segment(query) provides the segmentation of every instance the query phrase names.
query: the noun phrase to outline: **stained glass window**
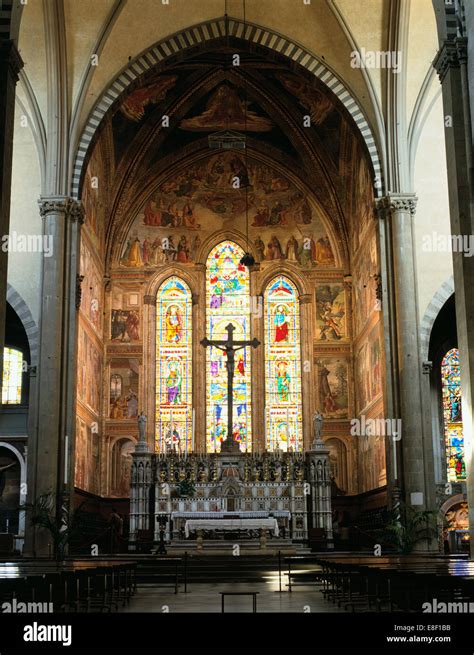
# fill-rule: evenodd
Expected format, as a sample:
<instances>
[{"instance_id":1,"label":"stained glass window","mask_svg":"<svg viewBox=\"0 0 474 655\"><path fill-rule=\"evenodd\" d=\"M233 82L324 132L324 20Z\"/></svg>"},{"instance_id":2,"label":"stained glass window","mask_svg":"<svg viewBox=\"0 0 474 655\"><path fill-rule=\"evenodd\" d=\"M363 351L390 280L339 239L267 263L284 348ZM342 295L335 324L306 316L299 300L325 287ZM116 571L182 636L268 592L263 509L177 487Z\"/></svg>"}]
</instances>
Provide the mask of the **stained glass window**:
<instances>
[{"instance_id":1,"label":"stained glass window","mask_svg":"<svg viewBox=\"0 0 474 655\"><path fill-rule=\"evenodd\" d=\"M266 379L265 402L266 450L298 451L302 450L302 420L300 330L299 303L296 286L285 277L279 276L268 285L265 295L265 375Z\"/></svg>"},{"instance_id":2,"label":"stained glass window","mask_svg":"<svg viewBox=\"0 0 474 655\"><path fill-rule=\"evenodd\" d=\"M2 400L2 404L20 404L21 402L23 363L23 353L18 350L6 347L4 348L3 367Z\"/></svg>"},{"instance_id":3,"label":"stained glass window","mask_svg":"<svg viewBox=\"0 0 474 655\"><path fill-rule=\"evenodd\" d=\"M207 261L206 284L206 305L207 309L206 326L207 338L214 340L227 339L226 327L230 323L235 327L233 335L235 340L250 340L250 315L249 272L247 268L239 263L245 252L236 244L228 240L216 246L210 253ZM223 440L227 438L227 374L225 353L214 347L208 347L206 355L206 377L207 381L206 398L207 411L206 428L207 452L219 452ZM241 452L251 452L251 347L237 351L235 362L233 405L233 439L238 442Z\"/></svg>"},{"instance_id":4,"label":"stained glass window","mask_svg":"<svg viewBox=\"0 0 474 655\"><path fill-rule=\"evenodd\" d=\"M191 452L194 448L192 397L192 302L190 290L186 283L177 277L173 276L166 280L158 290L156 312L157 321L156 358L156 450L163 452Z\"/></svg>"},{"instance_id":5,"label":"stained glass window","mask_svg":"<svg viewBox=\"0 0 474 655\"><path fill-rule=\"evenodd\" d=\"M466 479L466 474L464 456L464 445L462 419L462 411L460 381L460 373L459 350L451 349L444 357L441 363L442 391L442 397L445 439L447 458L447 469L448 481L454 482Z\"/></svg>"}]
</instances>

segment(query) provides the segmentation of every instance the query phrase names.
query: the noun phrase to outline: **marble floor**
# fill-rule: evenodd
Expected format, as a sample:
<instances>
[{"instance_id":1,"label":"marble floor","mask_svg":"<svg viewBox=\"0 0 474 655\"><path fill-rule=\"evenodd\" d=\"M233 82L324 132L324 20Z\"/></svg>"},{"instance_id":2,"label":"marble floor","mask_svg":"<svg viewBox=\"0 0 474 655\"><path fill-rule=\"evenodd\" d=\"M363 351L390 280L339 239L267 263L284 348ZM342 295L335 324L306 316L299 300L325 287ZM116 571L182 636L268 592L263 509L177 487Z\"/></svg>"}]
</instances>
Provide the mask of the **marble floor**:
<instances>
[{"instance_id":1,"label":"marble floor","mask_svg":"<svg viewBox=\"0 0 474 655\"><path fill-rule=\"evenodd\" d=\"M290 594L283 585L283 591L279 593L278 580L266 582L248 583L198 583L188 585L188 593L184 593L184 587L181 587L179 593L174 595L174 589L149 586L142 586L137 588L137 592L130 602L128 607L119 611L132 612L173 612L204 613L221 612L221 591L257 591L257 612L278 613L296 613L309 612L313 613L344 612L335 605L326 601L317 587L297 585ZM252 596L226 596L225 601L225 612L252 612Z\"/></svg>"}]
</instances>

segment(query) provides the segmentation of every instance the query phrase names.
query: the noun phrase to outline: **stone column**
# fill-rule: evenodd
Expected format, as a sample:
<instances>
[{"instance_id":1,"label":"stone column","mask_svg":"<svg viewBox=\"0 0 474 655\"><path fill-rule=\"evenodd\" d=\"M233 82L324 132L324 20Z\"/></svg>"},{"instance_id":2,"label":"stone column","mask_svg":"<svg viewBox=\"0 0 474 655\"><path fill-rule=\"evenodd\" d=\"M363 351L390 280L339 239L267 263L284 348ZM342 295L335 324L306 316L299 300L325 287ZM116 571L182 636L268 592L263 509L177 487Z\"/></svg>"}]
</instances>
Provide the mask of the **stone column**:
<instances>
[{"instance_id":1,"label":"stone column","mask_svg":"<svg viewBox=\"0 0 474 655\"><path fill-rule=\"evenodd\" d=\"M61 507L68 508L74 485L74 458L76 363L76 304L78 293L77 279L79 239L83 213L80 203L66 196L41 197L39 204L44 223L44 237L51 239L53 255L49 257L43 256L43 264L40 342L35 422L29 458L28 483L28 504L35 503L43 494L51 494L53 510L59 519ZM49 535L42 529L27 536L27 551L40 555L48 554Z\"/></svg>"},{"instance_id":2,"label":"stone column","mask_svg":"<svg viewBox=\"0 0 474 655\"><path fill-rule=\"evenodd\" d=\"M23 62L13 41L1 39L0 44L0 237L9 233L12 166L13 140L15 105L15 89L19 73L23 66ZM0 380L2 380L5 324L8 254L0 248Z\"/></svg>"},{"instance_id":3,"label":"stone column","mask_svg":"<svg viewBox=\"0 0 474 655\"><path fill-rule=\"evenodd\" d=\"M402 440L394 442L390 439L389 450L392 455L387 472L391 483L392 495L392 504L398 502L398 487L402 486L406 504L419 510L434 507L433 470L431 436L424 423L422 396L422 365L419 346L415 256L412 224L416 206L416 196L411 193L386 195L378 201L379 215L385 221L384 230L387 247L382 265L390 274L383 277L387 285L386 304L384 308L384 320L389 322L391 360L387 361L387 373L390 377L393 398L389 405L395 415L386 418L402 418Z\"/></svg>"},{"instance_id":4,"label":"stone column","mask_svg":"<svg viewBox=\"0 0 474 655\"><path fill-rule=\"evenodd\" d=\"M455 16L449 17L444 15L455 11L453 6L449 8L435 1L438 11L438 28L441 38L440 49L434 63L442 84L443 102L446 128L445 133L451 229L453 235L471 239L474 232L474 182L472 132L472 109L470 105L468 71L473 62L467 51L468 47L467 39L457 36L459 24ZM462 407L467 475L467 493L469 509L471 556L474 557L474 464L473 457L474 437L473 430L474 382L474 258L465 256L462 252L453 252L453 264L458 345L460 351ZM472 8L469 6L468 13L474 23Z\"/></svg>"}]
</instances>

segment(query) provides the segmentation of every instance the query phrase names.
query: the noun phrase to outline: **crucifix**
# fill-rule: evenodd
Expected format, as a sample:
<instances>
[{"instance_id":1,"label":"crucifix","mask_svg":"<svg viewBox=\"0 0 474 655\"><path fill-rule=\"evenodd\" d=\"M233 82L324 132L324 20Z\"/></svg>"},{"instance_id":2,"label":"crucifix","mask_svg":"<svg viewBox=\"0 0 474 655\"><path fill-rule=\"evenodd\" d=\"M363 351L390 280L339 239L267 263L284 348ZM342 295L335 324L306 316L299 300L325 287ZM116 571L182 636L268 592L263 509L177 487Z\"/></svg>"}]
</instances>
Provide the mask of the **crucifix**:
<instances>
[{"instance_id":1,"label":"crucifix","mask_svg":"<svg viewBox=\"0 0 474 655\"><path fill-rule=\"evenodd\" d=\"M234 341L233 334L235 328L230 322L225 328L228 335L226 340L210 340L206 338L201 341L201 345L205 347L213 346L226 353L227 359L226 363L227 373L227 433L226 438L221 445L221 451L232 452L238 452L238 444L233 438L233 382L235 366L235 352L240 349L250 346L254 348L258 347L261 343L257 339L238 341Z\"/></svg>"}]
</instances>

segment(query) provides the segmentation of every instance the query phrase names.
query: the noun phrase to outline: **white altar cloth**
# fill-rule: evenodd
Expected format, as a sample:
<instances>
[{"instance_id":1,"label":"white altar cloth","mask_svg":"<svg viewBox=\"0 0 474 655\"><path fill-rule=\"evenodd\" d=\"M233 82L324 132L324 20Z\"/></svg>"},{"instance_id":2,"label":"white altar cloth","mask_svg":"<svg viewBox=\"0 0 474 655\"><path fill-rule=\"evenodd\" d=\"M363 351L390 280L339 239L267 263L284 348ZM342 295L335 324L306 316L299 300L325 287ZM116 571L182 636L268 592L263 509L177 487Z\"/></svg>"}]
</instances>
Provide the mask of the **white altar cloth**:
<instances>
[{"instance_id":1,"label":"white altar cloth","mask_svg":"<svg viewBox=\"0 0 474 655\"><path fill-rule=\"evenodd\" d=\"M205 519L187 520L185 524L185 534L188 538L191 531L200 530L253 530L264 529L271 530L275 536L279 536L278 524L276 518L262 518L260 519Z\"/></svg>"}]
</instances>

